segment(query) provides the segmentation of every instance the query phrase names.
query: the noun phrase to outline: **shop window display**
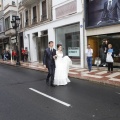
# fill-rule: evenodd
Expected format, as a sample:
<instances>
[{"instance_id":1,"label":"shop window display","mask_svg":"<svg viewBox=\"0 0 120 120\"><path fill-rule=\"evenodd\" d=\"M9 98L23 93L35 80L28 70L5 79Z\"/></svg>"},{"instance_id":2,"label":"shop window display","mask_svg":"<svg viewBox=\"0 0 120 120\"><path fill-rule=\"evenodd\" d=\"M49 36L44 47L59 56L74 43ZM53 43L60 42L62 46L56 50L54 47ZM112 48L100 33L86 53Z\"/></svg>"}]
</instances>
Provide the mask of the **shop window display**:
<instances>
[{"instance_id":1,"label":"shop window display","mask_svg":"<svg viewBox=\"0 0 120 120\"><path fill-rule=\"evenodd\" d=\"M56 34L56 45L58 44L62 44L63 48L63 52L65 56L66 55L69 56L72 60L73 64L80 64L80 32L79 23L77 24L75 24L62 27L58 28L55 30Z\"/></svg>"},{"instance_id":2,"label":"shop window display","mask_svg":"<svg viewBox=\"0 0 120 120\"><path fill-rule=\"evenodd\" d=\"M114 67L120 67L120 33L116 33L118 34L109 34L105 35L93 36L88 37L88 43L91 44L94 51L93 60L93 64L96 57L100 57L101 59L101 66L106 66L105 63L106 63L105 58L106 60L106 53L108 45L108 44L112 44L114 52Z\"/></svg>"}]
</instances>

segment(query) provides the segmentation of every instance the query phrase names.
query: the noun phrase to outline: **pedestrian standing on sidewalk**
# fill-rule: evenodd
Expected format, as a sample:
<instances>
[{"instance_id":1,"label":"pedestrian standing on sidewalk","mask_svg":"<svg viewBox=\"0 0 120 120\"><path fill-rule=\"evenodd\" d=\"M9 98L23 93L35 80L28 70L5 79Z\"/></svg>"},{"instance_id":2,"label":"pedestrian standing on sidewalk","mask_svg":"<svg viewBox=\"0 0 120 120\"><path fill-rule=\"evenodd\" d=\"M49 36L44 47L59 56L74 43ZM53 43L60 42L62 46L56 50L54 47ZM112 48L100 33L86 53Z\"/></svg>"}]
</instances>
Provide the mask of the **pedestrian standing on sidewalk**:
<instances>
[{"instance_id":1,"label":"pedestrian standing on sidewalk","mask_svg":"<svg viewBox=\"0 0 120 120\"><path fill-rule=\"evenodd\" d=\"M6 50L4 50L4 61L8 60L7 57L8 55Z\"/></svg>"},{"instance_id":2,"label":"pedestrian standing on sidewalk","mask_svg":"<svg viewBox=\"0 0 120 120\"><path fill-rule=\"evenodd\" d=\"M25 52L24 48L22 48L21 53L21 57L23 62L24 62Z\"/></svg>"},{"instance_id":3,"label":"pedestrian standing on sidewalk","mask_svg":"<svg viewBox=\"0 0 120 120\"><path fill-rule=\"evenodd\" d=\"M4 59L4 49L3 48L1 55L3 61Z\"/></svg>"},{"instance_id":4,"label":"pedestrian standing on sidewalk","mask_svg":"<svg viewBox=\"0 0 120 120\"><path fill-rule=\"evenodd\" d=\"M26 46L25 51L25 62L28 62L28 50Z\"/></svg>"},{"instance_id":5,"label":"pedestrian standing on sidewalk","mask_svg":"<svg viewBox=\"0 0 120 120\"><path fill-rule=\"evenodd\" d=\"M12 52L13 59L15 62L16 58L16 51L14 49Z\"/></svg>"},{"instance_id":6,"label":"pedestrian standing on sidewalk","mask_svg":"<svg viewBox=\"0 0 120 120\"><path fill-rule=\"evenodd\" d=\"M86 51L87 61L89 73L91 71L92 67L92 60L93 48L92 50L90 44L88 44Z\"/></svg>"},{"instance_id":7,"label":"pedestrian standing on sidewalk","mask_svg":"<svg viewBox=\"0 0 120 120\"><path fill-rule=\"evenodd\" d=\"M102 45L103 51L102 55L103 53L103 58L102 62L103 60L102 64L104 67L107 66L106 61L106 56L108 48L109 41L106 39L104 39Z\"/></svg>"},{"instance_id":8,"label":"pedestrian standing on sidewalk","mask_svg":"<svg viewBox=\"0 0 120 120\"><path fill-rule=\"evenodd\" d=\"M113 65L114 59L113 61L114 53L113 55L114 52L112 48L112 44L109 44L108 47L107 54L106 61L108 64L108 74L111 70L111 73L113 73Z\"/></svg>"}]
</instances>

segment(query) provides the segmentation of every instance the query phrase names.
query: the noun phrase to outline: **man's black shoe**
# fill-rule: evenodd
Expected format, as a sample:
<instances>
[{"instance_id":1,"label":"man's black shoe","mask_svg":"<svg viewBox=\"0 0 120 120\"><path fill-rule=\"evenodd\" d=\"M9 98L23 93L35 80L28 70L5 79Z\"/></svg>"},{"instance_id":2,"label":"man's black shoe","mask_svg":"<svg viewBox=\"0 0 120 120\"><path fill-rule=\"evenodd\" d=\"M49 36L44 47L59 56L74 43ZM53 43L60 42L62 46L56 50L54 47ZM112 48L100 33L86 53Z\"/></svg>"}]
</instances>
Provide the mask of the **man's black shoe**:
<instances>
[{"instance_id":1,"label":"man's black shoe","mask_svg":"<svg viewBox=\"0 0 120 120\"><path fill-rule=\"evenodd\" d=\"M51 87L55 87L55 85L51 84Z\"/></svg>"}]
</instances>

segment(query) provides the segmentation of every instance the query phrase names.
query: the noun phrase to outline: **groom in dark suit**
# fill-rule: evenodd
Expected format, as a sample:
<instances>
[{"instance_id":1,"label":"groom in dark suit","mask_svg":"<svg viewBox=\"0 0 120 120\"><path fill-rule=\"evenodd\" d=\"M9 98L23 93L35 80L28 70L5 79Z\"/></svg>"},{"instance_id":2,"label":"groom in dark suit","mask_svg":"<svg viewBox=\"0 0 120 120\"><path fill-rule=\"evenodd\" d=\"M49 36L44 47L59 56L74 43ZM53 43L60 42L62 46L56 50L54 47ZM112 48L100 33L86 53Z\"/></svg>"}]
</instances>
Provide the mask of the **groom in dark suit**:
<instances>
[{"instance_id":1,"label":"groom in dark suit","mask_svg":"<svg viewBox=\"0 0 120 120\"><path fill-rule=\"evenodd\" d=\"M53 87L55 87L53 83L54 81L55 66L55 62L54 58L55 60L56 51L53 47L54 45L53 41L50 41L49 43L49 47L44 51L43 64L45 68L48 68L48 73L46 81L46 84L49 85L49 79L51 76L51 80L50 85Z\"/></svg>"}]
</instances>

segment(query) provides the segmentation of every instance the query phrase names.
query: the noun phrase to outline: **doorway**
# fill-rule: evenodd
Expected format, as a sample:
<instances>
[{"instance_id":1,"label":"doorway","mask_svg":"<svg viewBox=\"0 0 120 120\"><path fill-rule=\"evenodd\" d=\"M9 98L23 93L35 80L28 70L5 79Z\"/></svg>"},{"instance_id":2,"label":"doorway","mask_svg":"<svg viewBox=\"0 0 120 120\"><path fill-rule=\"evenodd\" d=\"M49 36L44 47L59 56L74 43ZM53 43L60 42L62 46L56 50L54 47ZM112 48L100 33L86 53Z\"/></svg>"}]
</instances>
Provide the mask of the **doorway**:
<instances>
[{"instance_id":1,"label":"doorway","mask_svg":"<svg viewBox=\"0 0 120 120\"><path fill-rule=\"evenodd\" d=\"M44 61L43 60L44 51L48 46L48 35L40 37L39 37L37 41L38 41L38 60L40 63Z\"/></svg>"}]
</instances>

